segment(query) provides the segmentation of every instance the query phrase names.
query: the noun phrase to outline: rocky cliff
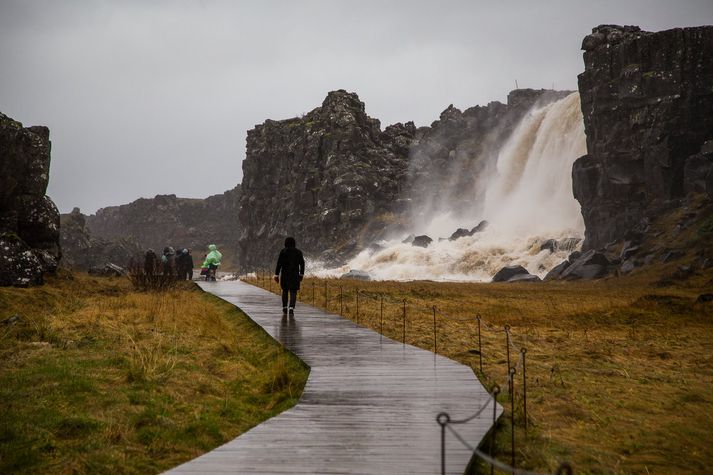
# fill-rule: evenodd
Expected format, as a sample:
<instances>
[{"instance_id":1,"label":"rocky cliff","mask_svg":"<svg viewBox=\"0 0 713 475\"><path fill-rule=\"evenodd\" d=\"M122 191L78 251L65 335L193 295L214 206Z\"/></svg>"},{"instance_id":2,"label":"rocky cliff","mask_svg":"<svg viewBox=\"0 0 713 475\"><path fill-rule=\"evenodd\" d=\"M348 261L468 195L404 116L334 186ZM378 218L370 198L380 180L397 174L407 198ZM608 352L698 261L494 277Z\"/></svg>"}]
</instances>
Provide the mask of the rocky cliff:
<instances>
[{"instance_id":1,"label":"rocky cliff","mask_svg":"<svg viewBox=\"0 0 713 475\"><path fill-rule=\"evenodd\" d=\"M194 258L198 261L209 244L216 244L225 253L227 267L232 263L239 229L238 206L241 194L241 186L237 185L234 189L203 199L194 199L180 198L173 195L158 195L151 199L142 198L124 205L102 208L95 214L86 217L86 227L94 240L118 244L117 240L126 238L138 244L142 249L153 248L158 252L166 246L189 248L194 250Z\"/></svg>"},{"instance_id":2,"label":"rocky cliff","mask_svg":"<svg viewBox=\"0 0 713 475\"><path fill-rule=\"evenodd\" d=\"M44 272L55 272L61 256L59 237L59 214L52 200L45 194L49 180L50 157L51 147L48 128L39 126L24 128L22 124L0 113L0 285L29 285L42 283Z\"/></svg>"},{"instance_id":3,"label":"rocky cliff","mask_svg":"<svg viewBox=\"0 0 713 475\"><path fill-rule=\"evenodd\" d=\"M141 259L144 250L132 238L124 237L109 239L98 238L94 237L86 225L86 216L82 214L78 208L74 208L71 213L60 215L61 231L60 235L63 254L62 265L67 267L86 271L96 267L102 267L109 263L124 267L128 265L132 259Z\"/></svg>"},{"instance_id":4,"label":"rocky cliff","mask_svg":"<svg viewBox=\"0 0 713 475\"><path fill-rule=\"evenodd\" d=\"M409 147L416 131L413 123L395 124L382 131L379 121L368 116L364 105L355 94L341 90L328 93L322 105L302 117L278 121L268 120L248 132L246 158L243 163L243 189L239 214L242 227L239 240L239 260L244 269L271 265L286 235L295 235L299 245L307 254L328 258L348 253L367 242L394 218L388 213L401 195L408 167Z\"/></svg>"},{"instance_id":5,"label":"rocky cliff","mask_svg":"<svg viewBox=\"0 0 713 475\"><path fill-rule=\"evenodd\" d=\"M713 135L713 27L680 28L653 33L629 26L601 25L583 40L585 71L579 75L579 88L586 135L588 153L576 161L573 168L574 195L581 205L586 227L584 249L600 248L632 231L645 231L649 221L663 212L679 205L688 192L707 192L709 201L713 191L713 145L705 145Z\"/></svg>"}]
</instances>

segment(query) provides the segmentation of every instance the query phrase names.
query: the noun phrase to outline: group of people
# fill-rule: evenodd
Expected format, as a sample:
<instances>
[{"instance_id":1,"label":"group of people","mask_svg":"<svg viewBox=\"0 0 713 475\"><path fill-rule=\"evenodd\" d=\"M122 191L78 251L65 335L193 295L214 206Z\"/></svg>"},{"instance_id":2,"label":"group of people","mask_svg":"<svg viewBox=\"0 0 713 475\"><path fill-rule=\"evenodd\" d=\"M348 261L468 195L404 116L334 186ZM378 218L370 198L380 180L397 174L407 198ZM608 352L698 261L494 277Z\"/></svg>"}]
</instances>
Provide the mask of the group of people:
<instances>
[{"instance_id":1,"label":"group of people","mask_svg":"<svg viewBox=\"0 0 713 475\"><path fill-rule=\"evenodd\" d=\"M144 259L144 272L148 275L154 275L158 274L175 276L177 280L193 280L194 262L191 249L185 248L179 248L177 252L173 247L168 246L163 249L163 253L159 258L153 249L148 249L145 254ZM204 276L206 280L216 281L216 272L222 260L222 255L215 244L208 245L208 252L205 256L201 269L201 276Z\"/></svg>"},{"instance_id":2,"label":"group of people","mask_svg":"<svg viewBox=\"0 0 713 475\"><path fill-rule=\"evenodd\" d=\"M275 269L274 280L280 284L282 291L282 308L283 314L293 316L298 292L305 273L305 262L302 251L296 247L296 241L294 237L287 237L284 242L284 248L280 251ZM167 246L159 258L153 249L148 249L145 254L144 263L144 272L148 275L155 275L159 274L174 276L179 280L193 280L194 262L191 249L181 247L177 252L173 247ZM216 281L216 272L222 261L222 255L215 244L210 244L201 267L201 276L204 276L206 281Z\"/></svg>"}]
</instances>

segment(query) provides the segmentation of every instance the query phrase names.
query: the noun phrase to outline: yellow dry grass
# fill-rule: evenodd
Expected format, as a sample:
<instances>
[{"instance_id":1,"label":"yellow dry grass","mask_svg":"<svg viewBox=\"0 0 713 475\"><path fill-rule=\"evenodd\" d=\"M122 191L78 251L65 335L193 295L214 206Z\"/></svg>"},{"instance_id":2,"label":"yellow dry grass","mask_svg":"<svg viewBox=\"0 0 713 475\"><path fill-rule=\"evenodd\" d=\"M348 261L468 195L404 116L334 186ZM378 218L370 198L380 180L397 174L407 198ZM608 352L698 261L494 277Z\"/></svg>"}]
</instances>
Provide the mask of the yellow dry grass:
<instances>
[{"instance_id":1,"label":"yellow dry grass","mask_svg":"<svg viewBox=\"0 0 713 475\"><path fill-rule=\"evenodd\" d=\"M236 436L297 402L307 377L307 368L234 307L187 284L167 293L135 292L126 279L104 279L63 273L43 287L27 289L0 289L0 320L17 313L20 322L0 327L0 473L24 472L85 473L116 471L123 473L156 473L194 457Z\"/></svg>"}]
</instances>

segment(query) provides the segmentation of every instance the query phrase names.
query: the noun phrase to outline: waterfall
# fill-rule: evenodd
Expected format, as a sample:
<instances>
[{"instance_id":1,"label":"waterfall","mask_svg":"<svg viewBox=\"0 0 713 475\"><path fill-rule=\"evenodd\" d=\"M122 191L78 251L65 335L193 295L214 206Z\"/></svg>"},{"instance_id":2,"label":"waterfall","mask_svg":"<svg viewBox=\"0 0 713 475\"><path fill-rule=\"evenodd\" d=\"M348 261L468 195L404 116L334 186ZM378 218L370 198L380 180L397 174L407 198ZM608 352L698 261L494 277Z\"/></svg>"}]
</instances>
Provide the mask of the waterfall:
<instances>
[{"instance_id":1,"label":"waterfall","mask_svg":"<svg viewBox=\"0 0 713 475\"><path fill-rule=\"evenodd\" d=\"M571 173L573 161L587 152L578 92L573 93L559 101L531 109L517 126L498 152L493 174L478 180L485 192L477 194L483 202L473 202L474 215L453 217L447 208L431 211L420 225L412 230L412 234L427 234L435 240L425 249L401 242L405 236L399 236L364 251L341 268L321 271L317 275L334 275L353 269L365 270L375 279L412 280L418 279L488 281L502 266L520 264L541 278L551 268L566 258L583 234L584 226L578 202L573 198ZM452 241L446 239L458 228L471 228L483 218L491 224L484 231ZM561 245L553 252L539 247L548 239L556 239Z\"/></svg>"}]
</instances>

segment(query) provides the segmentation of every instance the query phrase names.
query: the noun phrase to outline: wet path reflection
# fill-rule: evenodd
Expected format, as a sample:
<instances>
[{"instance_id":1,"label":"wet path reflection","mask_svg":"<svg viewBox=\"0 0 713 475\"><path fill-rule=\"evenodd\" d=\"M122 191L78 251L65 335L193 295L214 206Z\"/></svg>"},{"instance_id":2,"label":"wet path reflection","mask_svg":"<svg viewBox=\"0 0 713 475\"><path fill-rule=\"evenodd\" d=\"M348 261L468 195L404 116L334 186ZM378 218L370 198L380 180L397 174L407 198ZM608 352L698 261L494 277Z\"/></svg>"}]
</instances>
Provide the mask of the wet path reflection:
<instances>
[{"instance_id":1,"label":"wet path reflection","mask_svg":"<svg viewBox=\"0 0 713 475\"><path fill-rule=\"evenodd\" d=\"M238 306L273 337L310 366L310 375L299 403L291 409L263 423L215 450L173 469L173 473L291 473L388 474L392 473L427 474L440 473L440 430L435 416L444 409L455 418L465 417L475 412L490 397L469 368L425 350L397 342L335 315L298 302L294 318L282 317L280 297L248 284L233 282L199 283L206 290ZM462 474L470 458L468 451L451 436L447 440L448 472ZM485 416L459 428L459 432L476 445L490 428L490 418Z\"/></svg>"}]
</instances>

